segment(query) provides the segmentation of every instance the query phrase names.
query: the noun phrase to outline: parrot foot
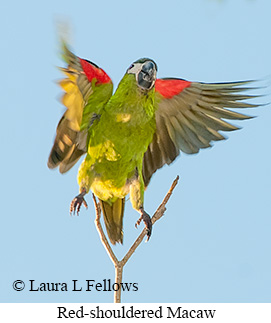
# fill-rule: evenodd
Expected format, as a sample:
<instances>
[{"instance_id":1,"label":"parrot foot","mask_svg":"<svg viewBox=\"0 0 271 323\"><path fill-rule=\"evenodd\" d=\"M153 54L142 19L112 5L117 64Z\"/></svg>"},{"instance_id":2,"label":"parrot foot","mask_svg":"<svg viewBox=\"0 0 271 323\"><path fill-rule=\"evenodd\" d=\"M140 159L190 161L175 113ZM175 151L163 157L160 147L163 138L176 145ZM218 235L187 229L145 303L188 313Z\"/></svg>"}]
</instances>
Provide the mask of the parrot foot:
<instances>
[{"instance_id":1,"label":"parrot foot","mask_svg":"<svg viewBox=\"0 0 271 323\"><path fill-rule=\"evenodd\" d=\"M137 222L136 222L135 226L137 229L137 226L141 223L142 219L144 223L147 231L147 240L145 241L148 241L151 235L152 229L152 224L150 216L145 212L143 208L140 208L139 211L141 215Z\"/></svg>"},{"instance_id":2,"label":"parrot foot","mask_svg":"<svg viewBox=\"0 0 271 323\"><path fill-rule=\"evenodd\" d=\"M86 193L85 189L84 191L83 189L82 193L81 193L75 197L72 201L70 205L70 215L75 215L75 212L77 212L77 217L79 214L82 203L84 205L87 210L88 206L84 198L84 196Z\"/></svg>"}]
</instances>

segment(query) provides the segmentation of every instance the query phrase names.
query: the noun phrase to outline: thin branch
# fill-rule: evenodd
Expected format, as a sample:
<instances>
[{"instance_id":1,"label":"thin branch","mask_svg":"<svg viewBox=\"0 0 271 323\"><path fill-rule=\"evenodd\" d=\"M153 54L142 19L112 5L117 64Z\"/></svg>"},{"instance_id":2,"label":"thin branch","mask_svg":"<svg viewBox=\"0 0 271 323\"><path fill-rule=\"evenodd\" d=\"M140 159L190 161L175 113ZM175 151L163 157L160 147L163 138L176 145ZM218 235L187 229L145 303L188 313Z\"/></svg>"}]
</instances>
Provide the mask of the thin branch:
<instances>
[{"instance_id":1,"label":"thin branch","mask_svg":"<svg viewBox=\"0 0 271 323\"><path fill-rule=\"evenodd\" d=\"M162 217L166 209L165 205L166 205L173 192L173 191L177 184L179 179L179 176L177 176L175 180L173 182L169 190L164 199L154 214L151 219L153 224ZM135 251L142 241L147 232L145 227L126 254L121 261L121 262L123 265L124 266Z\"/></svg>"},{"instance_id":2,"label":"thin branch","mask_svg":"<svg viewBox=\"0 0 271 323\"><path fill-rule=\"evenodd\" d=\"M168 192L160 205L157 209L155 213L152 218L152 224L153 224L162 217L166 209L165 206L167 203L173 192L173 191L178 183L179 179L179 176L177 176L173 182Z\"/></svg>"},{"instance_id":3,"label":"thin branch","mask_svg":"<svg viewBox=\"0 0 271 323\"><path fill-rule=\"evenodd\" d=\"M96 215L96 224L97 230L100 236L100 238L110 258L115 266L118 262L118 260L113 251L105 235L100 222L101 213L101 209L93 193L93 198L95 207Z\"/></svg>"},{"instance_id":4,"label":"thin branch","mask_svg":"<svg viewBox=\"0 0 271 323\"><path fill-rule=\"evenodd\" d=\"M96 215L96 219L95 221L97 230L100 236L100 238L109 256L115 267L115 282L119 288L117 291L114 291L114 303L121 303L121 285L122 279L123 269L125 265L142 241L147 232L145 227L121 261L118 260L113 251L106 237L100 222L101 213L101 209L93 193L93 198L95 207ZM152 223L153 224L162 217L166 209L166 205L173 192L173 191L177 184L179 179L178 175L173 182L168 192L160 205L154 214L151 219Z\"/></svg>"},{"instance_id":5,"label":"thin branch","mask_svg":"<svg viewBox=\"0 0 271 323\"><path fill-rule=\"evenodd\" d=\"M121 287L122 279L123 267L124 269L123 265L120 264L115 266L115 283L117 283L119 287L120 288L116 291L114 291L114 303L121 303Z\"/></svg>"}]
</instances>

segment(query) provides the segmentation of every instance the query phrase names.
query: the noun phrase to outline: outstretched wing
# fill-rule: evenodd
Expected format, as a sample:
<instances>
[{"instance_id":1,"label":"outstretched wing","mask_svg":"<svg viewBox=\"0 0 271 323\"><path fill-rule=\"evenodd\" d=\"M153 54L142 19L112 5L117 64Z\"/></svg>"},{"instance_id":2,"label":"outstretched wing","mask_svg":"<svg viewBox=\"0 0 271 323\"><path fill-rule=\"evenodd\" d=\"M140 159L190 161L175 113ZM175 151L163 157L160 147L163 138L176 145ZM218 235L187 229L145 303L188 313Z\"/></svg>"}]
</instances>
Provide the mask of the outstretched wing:
<instances>
[{"instance_id":1,"label":"outstretched wing","mask_svg":"<svg viewBox=\"0 0 271 323\"><path fill-rule=\"evenodd\" d=\"M65 106L66 110L57 127L56 136L48 161L48 168L55 168L59 165L59 171L63 173L67 172L78 160L82 154L86 153L87 147L87 141L88 129L99 116L104 106L112 96L113 86L111 79L103 70L93 63L87 60L82 59L74 55L68 48L65 42L63 42L63 58L68 65L67 68L61 68L61 71L67 76L58 83L65 92L62 98L62 102Z\"/></svg>"},{"instance_id":2,"label":"outstretched wing","mask_svg":"<svg viewBox=\"0 0 271 323\"><path fill-rule=\"evenodd\" d=\"M258 106L244 102L242 101L256 97L256 96L241 94L251 88L247 87L252 81L237 82L229 83L214 83L210 84L204 83L190 82L180 79L167 79L157 79L155 86L156 94L156 102L158 106L156 113L156 130L153 139L144 156L143 163L143 174L145 185L147 186L153 173L164 165L172 163L180 153L180 150L188 154L192 154L196 153L203 148L211 147L211 142L226 139L219 131L232 131L239 128L223 120L225 119L236 120L242 120L252 118L243 114L228 110L228 108L250 108Z\"/></svg>"}]
</instances>

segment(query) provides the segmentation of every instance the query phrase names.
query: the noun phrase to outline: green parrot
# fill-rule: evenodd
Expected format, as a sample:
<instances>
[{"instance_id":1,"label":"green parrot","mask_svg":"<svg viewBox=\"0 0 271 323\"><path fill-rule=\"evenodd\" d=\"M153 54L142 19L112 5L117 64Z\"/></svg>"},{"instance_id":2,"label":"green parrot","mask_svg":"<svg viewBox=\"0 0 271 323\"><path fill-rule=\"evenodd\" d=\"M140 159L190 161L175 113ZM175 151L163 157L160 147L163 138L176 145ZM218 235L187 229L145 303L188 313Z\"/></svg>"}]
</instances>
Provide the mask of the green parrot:
<instances>
[{"instance_id":1,"label":"green parrot","mask_svg":"<svg viewBox=\"0 0 271 323\"><path fill-rule=\"evenodd\" d=\"M59 167L60 173L65 173L75 164L82 155L86 154L78 172L79 194L71 201L70 214L79 213L81 205L87 206L84 196L91 190L99 199L108 236L112 244L123 242L123 219L126 194L130 194L130 200L133 207L140 215L136 225L143 221L147 230L147 239L151 236L152 226L150 217L144 208L144 191L148 185L153 174L164 165L172 163L180 153L195 154L202 148L211 147L211 142L226 139L219 131L230 131L238 129L223 119L241 120L251 118L246 115L229 110L228 108L250 108L258 105L242 102L255 97L240 93L251 88L246 86L253 81L225 83L208 83L191 82L176 78L157 79L157 65L152 59L144 58L135 61L127 70L114 94L112 81L105 71L92 62L78 57L69 50L67 45L63 40L62 53L67 66L61 69L67 77L59 82L65 92L61 101L67 109L58 124L54 143L47 163L50 169Z\"/></svg>"}]
</instances>

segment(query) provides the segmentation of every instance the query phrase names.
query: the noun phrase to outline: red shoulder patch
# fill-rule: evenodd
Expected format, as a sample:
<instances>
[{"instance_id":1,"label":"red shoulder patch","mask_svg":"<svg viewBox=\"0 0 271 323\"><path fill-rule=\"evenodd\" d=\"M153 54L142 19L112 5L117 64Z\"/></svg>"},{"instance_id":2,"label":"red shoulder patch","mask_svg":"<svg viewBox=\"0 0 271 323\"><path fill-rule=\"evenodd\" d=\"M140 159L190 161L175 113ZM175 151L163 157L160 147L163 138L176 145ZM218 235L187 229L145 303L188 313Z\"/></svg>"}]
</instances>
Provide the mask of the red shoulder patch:
<instances>
[{"instance_id":1,"label":"red shoulder patch","mask_svg":"<svg viewBox=\"0 0 271 323\"><path fill-rule=\"evenodd\" d=\"M107 75L103 69L97 67L86 60L79 58L80 60L81 65L85 74L90 82L95 78L97 79L97 83L103 84L106 83L110 83L111 81L110 77Z\"/></svg>"},{"instance_id":2,"label":"red shoulder patch","mask_svg":"<svg viewBox=\"0 0 271 323\"><path fill-rule=\"evenodd\" d=\"M157 79L155 83L155 88L156 92L159 92L163 97L167 98L171 98L176 95L177 95L181 92L186 88L190 86L191 82L185 80L179 79Z\"/></svg>"}]
</instances>

